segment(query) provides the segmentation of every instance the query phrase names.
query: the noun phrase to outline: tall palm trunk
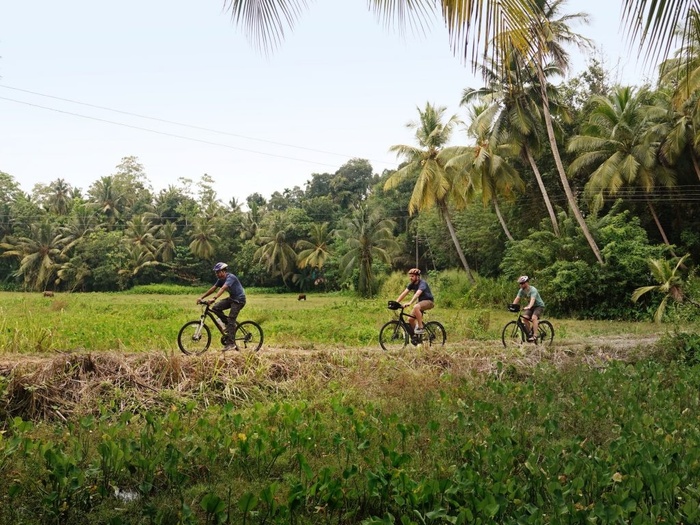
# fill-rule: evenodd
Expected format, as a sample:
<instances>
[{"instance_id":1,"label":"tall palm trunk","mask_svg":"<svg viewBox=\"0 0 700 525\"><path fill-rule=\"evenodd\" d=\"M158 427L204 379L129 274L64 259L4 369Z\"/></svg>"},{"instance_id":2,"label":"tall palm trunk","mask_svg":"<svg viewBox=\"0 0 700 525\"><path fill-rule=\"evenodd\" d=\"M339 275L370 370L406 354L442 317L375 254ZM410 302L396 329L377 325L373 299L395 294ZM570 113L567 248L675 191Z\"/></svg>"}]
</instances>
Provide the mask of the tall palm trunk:
<instances>
[{"instance_id":1,"label":"tall palm trunk","mask_svg":"<svg viewBox=\"0 0 700 525\"><path fill-rule=\"evenodd\" d=\"M494 208L495 212L504 231L509 241L513 241L514 239L510 232L504 219L501 213L496 197L492 197L492 201Z\"/></svg>"},{"instance_id":2,"label":"tall palm trunk","mask_svg":"<svg viewBox=\"0 0 700 525\"><path fill-rule=\"evenodd\" d=\"M647 205L661 236L663 241L667 246L671 246L664 229L660 221L658 216L652 203L649 199L646 199ZM676 255L671 248L671 254L675 257Z\"/></svg>"},{"instance_id":3,"label":"tall palm trunk","mask_svg":"<svg viewBox=\"0 0 700 525\"><path fill-rule=\"evenodd\" d=\"M445 222L459 257L470 281L473 285L476 282L457 237L450 216L446 203L441 203L439 206L440 212Z\"/></svg>"},{"instance_id":4,"label":"tall palm trunk","mask_svg":"<svg viewBox=\"0 0 700 525\"><path fill-rule=\"evenodd\" d=\"M695 153L694 149L691 148L690 154L693 164L694 170L699 181L700 181L700 166L698 162L697 154Z\"/></svg>"},{"instance_id":5,"label":"tall palm trunk","mask_svg":"<svg viewBox=\"0 0 700 525\"><path fill-rule=\"evenodd\" d=\"M540 190L552 223L554 233L558 238L560 235L558 221L549 197L540 172L530 149L526 144L524 150L529 163L533 171Z\"/></svg>"},{"instance_id":6,"label":"tall palm trunk","mask_svg":"<svg viewBox=\"0 0 700 525\"><path fill-rule=\"evenodd\" d=\"M585 237L599 264L604 264L600 251L580 211L567 178L559 153L550 112L548 96L546 90L546 80L539 60L536 64L537 73L540 83L540 89L542 97L542 104L546 127L550 146L561 181L563 187L566 195L569 206L573 213Z\"/></svg>"}]
</instances>

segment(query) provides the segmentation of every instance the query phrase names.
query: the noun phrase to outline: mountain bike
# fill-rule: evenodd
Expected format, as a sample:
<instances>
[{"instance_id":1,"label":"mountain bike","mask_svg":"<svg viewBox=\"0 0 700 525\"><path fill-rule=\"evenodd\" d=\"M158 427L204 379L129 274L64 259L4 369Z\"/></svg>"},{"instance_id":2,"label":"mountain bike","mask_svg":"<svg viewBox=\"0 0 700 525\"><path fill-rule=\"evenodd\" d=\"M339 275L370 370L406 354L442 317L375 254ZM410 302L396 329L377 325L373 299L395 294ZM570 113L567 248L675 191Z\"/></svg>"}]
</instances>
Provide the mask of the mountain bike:
<instances>
[{"instance_id":1,"label":"mountain bike","mask_svg":"<svg viewBox=\"0 0 700 525\"><path fill-rule=\"evenodd\" d=\"M388 322L380 329L379 340L381 347L385 350L401 350L411 342L414 346L420 345L437 346L442 346L446 341L446 332L444 327L439 322L435 321L424 322L424 333L420 334L414 334L408 319L416 317L404 312L404 307L399 303L395 301L388 301L388 308L397 312L397 318Z\"/></svg>"},{"instance_id":2,"label":"mountain bike","mask_svg":"<svg viewBox=\"0 0 700 525\"><path fill-rule=\"evenodd\" d=\"M200 355L208 349L212 340L211 330L205 322L208 317L222 335L221 344L225 346L233 344L240 350L248 349L257 352L263 344L263 330L256 322L252 321L237 322L232 341L226 334L226 326L210 309L212 302L208 301L197 301L202 307L202 312L199 320L187 322L180 330L177 338L178 346L183 353L189 355Z\"/></svg>"},{"instance_id":3,"label":"mountain bike","mask_svg":"<svg viewBox=\"0 0 700 525\"><path fill-rule=\"evenodd\" d=\"M508 322L503 329L502 334L502 342L505 348L515 346L519 347L527 341L528 337L528 330L523 320L524 318L520 313L520 305L516 304L510 304L507 309L511 312L518 313L518 319ZM555 334L553 324L546 320L540 319L538 325L538 332L533 344L540 344L548 346L552 343Z\"/></svg>"}]
</instances>

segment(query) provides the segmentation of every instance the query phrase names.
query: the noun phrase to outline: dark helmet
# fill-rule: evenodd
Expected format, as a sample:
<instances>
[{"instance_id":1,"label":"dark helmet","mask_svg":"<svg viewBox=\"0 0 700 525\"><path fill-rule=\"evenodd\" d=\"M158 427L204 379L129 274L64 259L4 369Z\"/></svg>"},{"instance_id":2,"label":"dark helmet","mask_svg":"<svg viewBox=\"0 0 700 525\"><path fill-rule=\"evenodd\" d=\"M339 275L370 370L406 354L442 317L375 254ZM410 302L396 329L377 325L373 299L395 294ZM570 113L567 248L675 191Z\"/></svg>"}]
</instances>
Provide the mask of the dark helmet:
<instances>
[{"instance_id":1,"label":"dark helmet","mask_svg":"<svg viewBox=\"0 0 700 525\"><path fill-rule=\"evenodd\" d=\"M420 269L416 268L412 268L407 272L409 276L410 275L416 275L420 276L421 274L421 273Z\"/></svg>"},{"instance_id":2,"label":"dark helmet","mask_svg":"<svg viewBox=\"0 0 700 525\"><path fill-rule=\"evenodd\" d=\"M213 271L216 272L223 270L225 270L228 266L226 263L222 262L217 262L213 268Z\"/></svg>"},{"instance_id":3,"label":"dark helmet","mask_svg":"<svg viewBox=\"0 0 700 525\"><path fill-rule=\"evenodd\" d=\"M525 283L529 281L529 277L526 275L524 275L520 277L519 276L518 283L521 284Z\"/></svg>"}]
</instances>

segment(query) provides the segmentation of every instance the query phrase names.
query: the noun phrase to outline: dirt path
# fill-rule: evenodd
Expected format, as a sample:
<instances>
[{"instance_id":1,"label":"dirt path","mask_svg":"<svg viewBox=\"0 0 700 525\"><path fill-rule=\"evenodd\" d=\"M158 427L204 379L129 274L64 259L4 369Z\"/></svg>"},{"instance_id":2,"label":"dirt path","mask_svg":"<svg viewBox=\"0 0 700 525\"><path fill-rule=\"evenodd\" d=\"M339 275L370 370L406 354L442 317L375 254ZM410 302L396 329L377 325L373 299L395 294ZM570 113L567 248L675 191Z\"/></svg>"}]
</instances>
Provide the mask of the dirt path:
<instances>
[{"instance_id":1,"label":"dirt path","mask_svg":"<svg viewBox=\"0 0 700 525\"><path fill-rule=\"evenodd\" d=\"M549 350L553 352L577 353L582 352L609 353L613 357L621 354L625 354L628 350L654 346L659 339L658 335L619 334L606 336L594 336L583 338L556 340ZM27 370L44 367L51 363L65 359L70 361L71 357L82 355L105 356L136 364L151 353L146 352L130 353L107 351L103 352L59 352L48 354L12 354L0 355L0 375L7 376L17 367ZM258 355L262 358L274 360L276 355L288 358L294 356L306 357L319 352L342 352L371 355L384 352L377 346L351 348L319 345L309 349L264 346ZM460 353L464 351L481 355L492 354L502 359L504 350L500 341L489 341L468 340L455 343L447 343L444 351ZM223 353L219 348L212 348L204 356L230 356L241 355L236 353ZM529 344L523 346L523 351L527 353L547 351L546 349ZM176 352L171 354L163 350L154 350L151 354L182 356Z\"/></svg>"}]
</instances>

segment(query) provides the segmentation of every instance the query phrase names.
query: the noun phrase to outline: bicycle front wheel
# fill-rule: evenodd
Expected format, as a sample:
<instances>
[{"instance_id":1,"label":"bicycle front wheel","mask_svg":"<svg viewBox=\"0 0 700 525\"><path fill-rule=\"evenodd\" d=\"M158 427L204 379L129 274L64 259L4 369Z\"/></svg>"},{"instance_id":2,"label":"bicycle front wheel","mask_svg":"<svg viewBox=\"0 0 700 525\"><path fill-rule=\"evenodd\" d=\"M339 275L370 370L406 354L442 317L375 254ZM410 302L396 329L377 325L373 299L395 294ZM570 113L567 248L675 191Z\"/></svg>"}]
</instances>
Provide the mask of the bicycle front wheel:
<instances>
[{"instance_id":1,"label":"bicycle front wheel","mask_svg":"<svg viewBox=\"0 0 700 525\"><path fill-rule=\"evenodd\" d=\"M429 346L443 346L446 341L446 332L443 326L439 322L435 321L430 321L425 324L424 327L425 332L423 336L423 341L427 341Z\"/></svg>"},{"instance_id":2,"label":"bicycle front wheel","mask_svg":"<svg viewBox=\"0 0 700 525\"><path fill-rule=\"evenodd\" d=\"M207 350L211 343L211 333L209 327L199 321L191 321L184 325L179 332L177 340L180 350L187 355L197 355L201 354Z\"/></svg>"},{"instance_id":3,"label":"bicycle front wheel","mask_svg":"<svg viewBox=\"0 0 700 525\"><path fill-rule=\"evenodd\" d=\"M505 326L502 332L502 342L505 348L512 347L520 347L524 343L525 339L524 333L523 333L518 325L517 321L509 321Z\"/></svg>"},{"instance_id":4,"label":"bicycle front wheel","mask_svg":"<svg viewBox=\"0 0 700 525\"><path fill-rule=\"evenodd\" d=\"M382 348L386 351L403 349L408 343L409 339L409 335L402 324L398 321L394 320L386 323L380 330L379 341Z\"/></svg>"},{"instance_id":5,"label":"bicycle front wheel","mask_svg":"<svg viewBox=\"0 0 700 525\"><path fill-rule=\"evenodd\" d=\"M243 321L245 322L238 323L234 335L234 341L237 347L241 350L247 350L258 351L261 347L263 343L263 330L256 322L250 321Z\"/></svg>"},{"instance_id":6,"label":"bicycle front wheel","mask_svg":"<svg viewBox=\"0 0 700 525\"><path fill-rule=\"evenodd\" d=\"M540 320L538 326L538 332L537 343L547 346L551 345L554 337L554 330L553 326L550 322L545 320Z\"/></svg>"}]
</instances>

